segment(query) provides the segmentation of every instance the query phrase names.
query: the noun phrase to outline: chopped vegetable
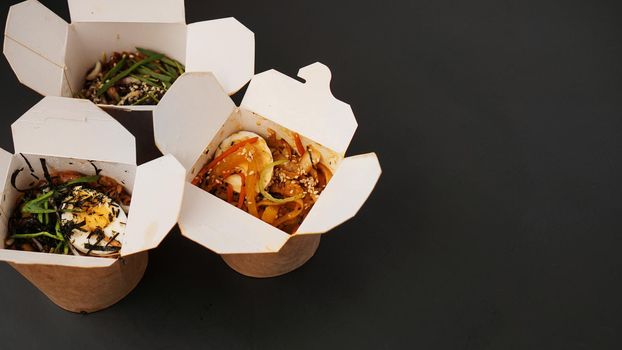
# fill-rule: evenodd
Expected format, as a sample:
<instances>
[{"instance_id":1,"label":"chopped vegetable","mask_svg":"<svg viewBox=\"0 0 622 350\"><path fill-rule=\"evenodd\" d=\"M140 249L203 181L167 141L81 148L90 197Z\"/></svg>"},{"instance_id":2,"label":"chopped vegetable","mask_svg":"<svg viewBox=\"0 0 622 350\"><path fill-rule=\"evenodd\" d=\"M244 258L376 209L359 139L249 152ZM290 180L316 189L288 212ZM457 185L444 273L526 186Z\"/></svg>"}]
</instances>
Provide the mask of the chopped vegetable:
<instances>
[{"instance_id":1,"label":"chopped vegetable","mask_svg":"<svg viewBox=\"0 0 622 350\"><path fill-rule=\"evenodd\" d=\"M193 180L193 184L232 204L267 223L291 234L295 233L332 176L331 170L323 164L322 154L311 142L305 150L298 134L294 133L294 146L281 139L277 139L275 132L270 132L269 137L264 139L250 132L240 131L229 136L222 141L214 158L202 167Z\"/></svg>"},{"instance_id":2,"label":"chopped vegetable","mask_svg":"<svg viewBox=\"0 0 622 350\"><path fill-rule=\"evenodd\" d=\"M255 138L251 138L240 142L234 145L229 148L219 156L215 158L203 168L201 170L195 177L191 183L195 185L198 185L209 171L218 163L244 146L244 145L254 143L259 139L256 136Z\"/></svg>"},{"instance_id":3,"label":"chopped vegetable","mask_svg":"<svg viewBox=\"0 0 622 350\"><path fill-rule=\"evenodd\" d=\"M294 138L297 151L300 156L303 156L305 152L305 149L301 141L300 137L298 133L294 133Z\"/></svg>"},{"instance_id":4,"label":"chopped vegetable","mask_svg":"<svg viewBox=\"0 0 622 350\"><path fill-rule=\"evenodd\" d=\"M160 53L138 47L136 52L115 52L106 60L105 54L101 61L97 61L87 75L83 89L74 96L89 99L98 104L119 105L150 105L157 104L162 97L175 81L185 70L182 64Z\"/></svg>"}]
</instances>

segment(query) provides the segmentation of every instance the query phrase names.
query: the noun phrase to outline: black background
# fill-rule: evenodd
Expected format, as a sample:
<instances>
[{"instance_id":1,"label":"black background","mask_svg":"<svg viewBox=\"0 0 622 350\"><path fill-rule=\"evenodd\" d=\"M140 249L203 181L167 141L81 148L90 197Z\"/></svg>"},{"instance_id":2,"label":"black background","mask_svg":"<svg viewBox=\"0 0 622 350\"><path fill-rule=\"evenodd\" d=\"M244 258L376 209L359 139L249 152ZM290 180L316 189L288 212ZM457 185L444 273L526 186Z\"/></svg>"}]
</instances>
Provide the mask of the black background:
<instances>
[{"instance_id":1,"label":"black background","mask_svg":"<svg viewBox=\"0 0 622 350\"><path fill-rule=\"evenodd\" d=\"M0 265L0 349L60 346L99 348L273 348L296 349L333 348L502 349L619 349L622 345L620 315L622 302L620 213L622 209L621 167L622 57L620 13L616 2L570 1L426 1L395 2L275 1L186 1L188 21L234 16L254 31L256 38L256 73L273 68L294 77L300 67L320 60L333 70L333 95L351 104L360 124L348 153L378 152L384 172L378 186L357 217L324 236L317 255L302 268L282 277L264 280L246 278L229 269L216 254L181 237L176 228L150 256L150 265L142 282L127 298L111 308L88 316L61 311L5 263ZM41 98L19 83L3 58L2 69L0 147L13 151L10 124ZM138 137L140 163L159 156L153 143L150 114L116 114L117 118ZM42 1L65 19L69 18L66 1ZM3 19L9 6L2 4Z\"/></svg>"}]
</instances>

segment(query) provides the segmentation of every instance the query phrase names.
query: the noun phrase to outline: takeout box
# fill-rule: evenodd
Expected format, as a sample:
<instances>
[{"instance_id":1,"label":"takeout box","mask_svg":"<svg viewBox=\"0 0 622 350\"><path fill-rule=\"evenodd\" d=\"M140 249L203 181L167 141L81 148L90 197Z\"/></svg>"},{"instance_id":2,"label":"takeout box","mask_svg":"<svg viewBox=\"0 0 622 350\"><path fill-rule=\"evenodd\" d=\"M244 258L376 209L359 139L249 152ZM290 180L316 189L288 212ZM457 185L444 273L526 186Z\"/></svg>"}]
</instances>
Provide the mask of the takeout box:
<instances>
[{"instance_id":1,"label":"takeout box","mask_svg":"<svg viewBox=\"0 0 622 350\"><path fill-rule=\"evenodd\" d=\"M185 169L173 156L167 155L141 165L136 165L135 137L113 118L90 101L57 97L46 97L12 124L15 155L0 149L0 188L2 192L0 204L0 260L6 261L29 280L55 303L66 310L77 312L93 312L107 307L119 301L135 287L143 276L147 263L147 250L156 247L176 223L181 205L184 186ZM23 169L15 179L15 186L20 189L32 187L39 178L44 179L40 159L45 159L49 172L71 170L90 175L101 169L100 174L111 177L124 185L132 196L120 258L116 259L87 256L63 255L4 249L8 221L14 209L20 194L13 186L11 178L17 170Z\"/></svg>"},{"instance_id":2,"label":"takeout box","mask_svg":"<svg viewBox=\"0 0 622 350\"><path fill-rule=\"evenodd\" d=\"M240 107L236 107L212 73L187 73L178 79L154 111L154 130L156 144L162 152L173 154L187 170L184 199L178 223L183 235L221 255L228 265L242 274L257 277L268 277L284 274L304 264L316 251L321 235L354 216L369 196L382 171L375 153L343 157L358 125L349 105L333 97L330 88L331 72L324 64L316 63L300 69L299 74L304 83L271 69L253 77ZM295 234L291 236L190 183L202 166L213 157L215 151L222 140L233 132L245 130L267 137L269 128L292 144L293 132L297 132L305 145L314 142L320 146L324 158L328 157L334 175Z\"/></svg>"},{"instance_id":3,"label":"takeout box","mask_svg":"<svg viewBox=\"0 0 622 350\"><path fill-rule=\"evenodd\" d=\"M58 96L71 97L82 88L87 73L104 54L109 55L115 51L135 51L135 47L142 47L162 53L185 64L187 72L202 71L213 72L228 94L233 94L246 84L254 72L254 34L233 17L185 24L184 0L68 0L71 23L66 22L36 0L29 0L11 6L5 27L4 54L21 82L44 96ZM118 106L102 105L102 107L132 110L152 110L154 106Z\"/></svg>"}]
</instances>

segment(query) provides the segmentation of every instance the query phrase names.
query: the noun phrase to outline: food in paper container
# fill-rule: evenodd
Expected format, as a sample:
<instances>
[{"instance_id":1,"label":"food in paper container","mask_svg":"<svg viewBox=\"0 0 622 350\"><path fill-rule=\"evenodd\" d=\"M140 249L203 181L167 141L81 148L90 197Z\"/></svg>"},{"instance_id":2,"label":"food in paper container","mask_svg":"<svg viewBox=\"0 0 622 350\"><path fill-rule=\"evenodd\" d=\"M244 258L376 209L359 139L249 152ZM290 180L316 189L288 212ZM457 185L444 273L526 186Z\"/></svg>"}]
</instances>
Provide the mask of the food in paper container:
<instances>
[{"instance_id":1,"label":"food in paper container","mask_svg":"<svg viewBox=\"0 0 622 350\"><path fill-rule=\"evenodd\" d=\"M95 77L98 70L97 59L115 52L135 53L137 47L146 48L180 62L188 72L213 72L230 95L243 87L254 74L254 34L233 17L186 23L184 0L67 0L71 20L70 24L36 0L26 0L10 7L5 27L3 52L20 82L45 96L75 97L85 86L85 77ZM111 109L132 110L152 110L162 96L153 91L154 98L150 97L142 101L134 94L125 100L126 94L120 92L118 98L112 90L110 98L104 91L98 98L105 97L105 101L96 102ZM159 72L153 67L147 67L154 72L165 75L166 67ZM105 70L107 60L101 60L100 67ZM138 77L123 77L127 83ZM152 78L152 74L135 72ZM90 84L86 82L87 92Z\"/></svg>"},{"instance_id":2,"label":"food in paper container","mask_svg":"<svg viewBox=\"0 0 622 350\"><path fill-rule=\"evenodd\" d=\"M373 153L345 157L345 153L358 125L350 106L334 97L330 90L331 72L324 64L316 63L300 69L298 75L304 82L289 77L275 70L269 70L252 77L239 108L228 96L213 73L186 73L178 79L154 111L154 136L156 144L163 153L172 153L187 170L183 204L178 221L182 235L220 254L227 264L242 274L257 277L268 277L280 275L296 269L311 258L319 245L321 235L355 216L372 191L381 173L378 157ZM276 132L276 140L285 140L295 157L307 151L308 146L320 152L321 164L326 163L332 177L318 195L307 215L296 229L294 224L287 232L261 220L260 211L254 216L223 200L227 195L227 188L221 188L220 197L191 184L204 167L236 144L260 136L270 146L271 130ZM278 200L296 195L271 193L271 185L265 191ZM263 164L273 163L280 158L270 152L273 159L261 160ZM232 178L225 182L234 187L240 179ZM255 199L256 203L263 201L264 195L258 194ZM234 135L240 131L251 132L256 134ZM235 203L236 195L232 187L231 200ZM302 150L298 153L297 143L302 143ZM222 175L222 182L232 174ZM261 185L255 192L260 193Z\"/></svg>"},{"instance_id":3,"label":"food in paper container","mask_svg":"<svg viewBox=\"0 0 622 350\"><path fill-rule=\"evenodd\" d=\"M234 133L223 140L218 147L212 160L205 165L193 179L192 183L256 217L290 234L295 232L311 209L332 176L332 172L317 146L312 143L304 145L297 133L289 132L292 136L293 144L278 136L274 130L268 130L269 136L265 139L256 133L244 131Z\"/></svg>"},{"instance_id":4,"label":"food in paper container","mask_svg":"<svg viewBox=\"0 0 622 350\"><path fill-rule=\"evenodd\" d=\"M117 121L89 100L57 97L46 97L16 120L11 126L15 153L0 150L0 260L7 262L57 305L72 312L94 312L113 305L133 290L142 278L148 263L148 250L156 248L177 221L183 195L185 169L171 154L137 165L135 137ZM95 244L87 234L66 229L64 238L69 244L68 255L12 249L16 241L8 227L24 194L27 189L43 192L52 189L61 193L53 203L44 200L31 204L30 208L54 209L56 205L62 213L54 219L62 226L84 222L77 231L86 231L83 226L102 227L103 237L100 247L111 241L110 245L121 246L117 252L103 250L97 255L76 249L78 256L70 247L89 248L85 244ZM56 224L49 216L58 215L56 211L48 215L48 229L52 235L56 234ZM121 233L113 240L110 234L113 230ZM84 207L80 200L94 204ZM33 193L31 197L37 197L42 193ZM97 142L93 142L93 135L97 135ZM107 253L118 253L115 258Z\"/></svg>"},{"instance_id":5,"label":"food in paper container","mask_svg":"<svg viewBox=\"0 0 622 350\"><path fill-rule=\"evenodd\" d=\"M15 181L24 169L17 169L12 176L12 184L15 189L22 193L9 220L8 234L5 243L6 248L57 254L95 256L117 258L121 249L127 221L126 211L131 201L130 195L122 185L110 177L97 175L88 176L74 171L59 172L50 174L44 158L41 162L44 173L44 179L40 179L35 185L27 189L16 188Z\"/></svg>"},{"instance_id":6,"label":"food in paper container","mask_svg":"<svg viewBox=\"0 0 622 350\"><path fill-rule=\"evenodd\" d=\"M160 53L138 47L136 52L114 52L107 60L104 54L103 60L98 60L85 77L84 87L74 97L88 99L99 104L124 106L122 105L156 105L169 88L179 76L185 72L185 67L179 62Z\"/></svg>"}]
</instances>

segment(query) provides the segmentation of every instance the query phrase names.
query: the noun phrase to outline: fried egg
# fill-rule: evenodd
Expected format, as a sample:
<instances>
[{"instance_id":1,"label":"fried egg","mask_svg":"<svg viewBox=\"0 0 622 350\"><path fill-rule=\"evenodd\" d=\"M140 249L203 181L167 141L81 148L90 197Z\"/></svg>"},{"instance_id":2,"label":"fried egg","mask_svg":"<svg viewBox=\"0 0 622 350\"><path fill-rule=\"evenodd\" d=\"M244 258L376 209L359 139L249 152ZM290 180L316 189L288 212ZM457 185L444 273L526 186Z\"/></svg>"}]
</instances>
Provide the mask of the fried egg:
<instances>
[{"instance_id":1,"label":"fried egg","mask_svg":"<svg viewBox=\"0 0 622 350\"><path fill-rule=\"evenodd\" d=\"M260 172L273 161L272 153L264 138L255 133L247 131L240 131L230 135L222 141L215 152L215 157L217 157L229 148L239 142L256 137L259 139L251 144L256 151L255 156L256 163ZM234 174L224 179L224 181L232 186L233 190L237 193L241 193L242 179L240 175ZM264 188L267 187L272 177L273 169L270 169L265 178L263 183L258 184ZM247 174L248 169L244 168L240 169L246 176Z\"/></svg>"},{"instance_id":2,"label":"fried egg","mask_svg":"<svg viewBox=\"0 0 622 350\"><path fill-rule=\"evenodd\" d=\"M76 186L64 200L61 205L61 227L71 229L70 242L75 249L82 253L95 256L105 256L115 254L120 250L125 232L127 217L122 207L104 194L95 190Z\"/></svg>"}]
</instances>

